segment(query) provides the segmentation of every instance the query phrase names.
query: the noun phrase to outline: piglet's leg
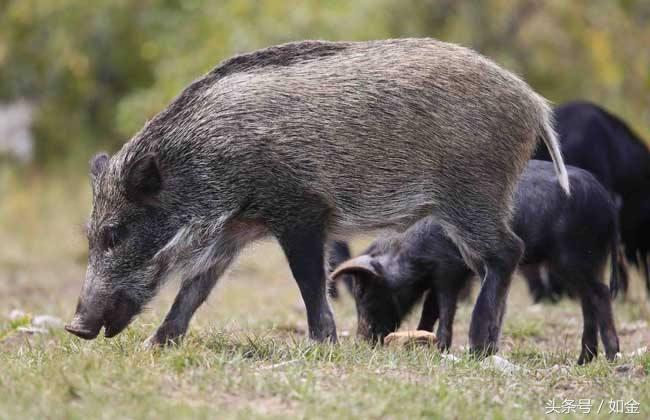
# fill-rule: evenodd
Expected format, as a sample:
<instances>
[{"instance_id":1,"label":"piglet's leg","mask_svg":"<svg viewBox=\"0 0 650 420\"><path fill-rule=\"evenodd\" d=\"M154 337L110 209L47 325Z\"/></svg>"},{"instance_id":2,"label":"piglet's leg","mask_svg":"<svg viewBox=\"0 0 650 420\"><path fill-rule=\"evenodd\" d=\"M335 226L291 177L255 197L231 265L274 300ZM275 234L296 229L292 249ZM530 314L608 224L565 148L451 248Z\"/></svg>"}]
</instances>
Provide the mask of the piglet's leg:
<instances>
[{"instance_id":1,"label":"piglet's leg","mask_svg":"<svg viewBox=\"0 0 650 420\"><path fill-rule=\"evenodd\" d=\"M598 308L595 306L597 298L591 291L589 287L582 286L581 295L580 296L583 314L583 324L582 349L577 363L580 365L588 363L597 356L598 338L598 317L597 319Z\"/></svg>"},{"instance_id":2,"label":"piglet's leg","mask_svg":"<svg viewBox=\"0 0 650 420\"><path fill-rule=\"evenodd\" d=\"M469 283L469 277L463 281L460 278L456 283L462 286L460 287L456 286L439 291L438 295L438 299L440 314L437 334L438 342L438 347L441 352L447 351L451 346L453 334L453 323L457 307L458 296L463 286Z\"/></svg>"},{"instance_id":3,"label":"piglet's leg","mask_svg":"<svg viewBox=\"0 0 650 420\"><path fill-rule=\"evenodd\" d=\"M427 294L424 300L422 308L422 312L418 327L417 329L420 330L433 332L434 325L438 319L439 314L437 292L433 287Z\"/></svg>"},{"instance_id":4,"label":"piglet's leg","mask_svg":"<svg viewBox=\"0 0 650 420\"><path fill-rule=\"evenodd\" d=\"M611 361L615 359L616 354L620 351L619 340L616 331L609 291L609 289L605 284L595 281L592 286L594 290L593 296L597 297L597 302L596 306L598 322L601 339L603 342L607 359Z\"/></svg>"},{"instance_id":5,"label":"piglet's leg","mask_svg":"<svg viewBox=\"0 0 650 420\"><path fill-rule=\"evenodd\" d=\"M334 269L344 262L351 258L351 253L348 243L341 241L330 241L327 245L327 259L326 270L328 277L334 270ZM330 297L337 299L339 295L337 282L328 282L328 290ZM348 290L352 291L352 281L349 275L344 275L342 279Z\"/></svg>"},{"instance_id":6,"label":"piglet's leg","mask_svg":"<svg viewBox=\"0 0 650 420\"><path fill-rule=\"evenodd\" d=\"M215 269L211 269L188 280L183 281L180 289L169 312L162 323L157 330L145 343L146 347L151 347L178 342L188 329L189 323L195 312L199 307L207 298L214 287L219 277L220 273Z\"/></svg>"}]
</instances>

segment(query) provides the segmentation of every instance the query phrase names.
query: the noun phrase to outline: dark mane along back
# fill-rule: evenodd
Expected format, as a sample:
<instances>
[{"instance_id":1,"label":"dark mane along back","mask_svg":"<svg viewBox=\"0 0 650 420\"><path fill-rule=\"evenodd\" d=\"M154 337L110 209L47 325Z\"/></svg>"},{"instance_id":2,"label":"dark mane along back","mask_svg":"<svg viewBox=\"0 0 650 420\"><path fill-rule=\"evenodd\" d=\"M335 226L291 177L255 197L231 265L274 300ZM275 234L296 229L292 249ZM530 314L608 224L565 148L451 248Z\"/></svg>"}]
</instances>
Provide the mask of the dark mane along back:
<instances>
[{"instance_id":1,"label":"dark mane along back","mask_svg":"<svg viewBox=\"0 0 650 420\"><path fill-rule=\"evenodd\" d=\"M184 89L169 106L152 120L149 128L155 130L157 123L167 123L188 107L197 96L197 94L220 79L231 74L272 66L286 66L315 59L332 56L348 48L349 44L344 42L310 41L301 41L274 46L248 53L235 56L225 60L204 76L196 80Z\"/></svg>"},{"instance_id":2,"label":"dark mane along back","mask_svg":"<svg viewBox=\"0 0 650 420\"><path fill-rule=\"evenodd\" d=\"M310 41L289 43L271 47L245 54L235 56L224 61L210 72L207 77L211 79L224 77L230 74L241 72L252 69L270 66L289 66L296 63L331 56L347 48L349 44L342 42Z\"/></svg>"}]
</instances>

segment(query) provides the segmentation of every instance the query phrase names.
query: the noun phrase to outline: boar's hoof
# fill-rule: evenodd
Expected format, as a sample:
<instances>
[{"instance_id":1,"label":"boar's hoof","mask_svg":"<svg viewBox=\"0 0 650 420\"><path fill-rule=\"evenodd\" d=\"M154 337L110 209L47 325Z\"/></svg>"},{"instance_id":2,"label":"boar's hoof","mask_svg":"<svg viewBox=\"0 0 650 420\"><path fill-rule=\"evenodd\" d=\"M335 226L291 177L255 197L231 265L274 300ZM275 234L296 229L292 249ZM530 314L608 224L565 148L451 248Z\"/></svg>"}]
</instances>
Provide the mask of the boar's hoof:
<instances>
[{"instance_id":1,"label":"boar's hoof","mask_svg":"<svg viewBox=\"0 0 650 420\"><path fill-rule=\"evenodd\" d=\"M437 338L432 332L421 330L416 331L394 332L384 338L384 345L391 347L412 347L421 345L432 346L437 343Z\"/></svg>"}]
</instances>

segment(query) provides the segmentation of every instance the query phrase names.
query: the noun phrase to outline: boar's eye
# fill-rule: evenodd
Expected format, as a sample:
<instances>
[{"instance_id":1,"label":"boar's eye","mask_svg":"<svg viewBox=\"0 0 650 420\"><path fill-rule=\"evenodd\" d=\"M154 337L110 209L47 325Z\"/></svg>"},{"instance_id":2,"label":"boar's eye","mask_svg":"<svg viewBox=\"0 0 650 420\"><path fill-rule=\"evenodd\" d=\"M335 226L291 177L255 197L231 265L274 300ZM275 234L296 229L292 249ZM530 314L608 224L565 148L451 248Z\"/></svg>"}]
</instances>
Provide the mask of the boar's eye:
<instances>
[{"instance_id":1,"label":"boar's eye","mask_svg":"<svg viewBox=\"0 0 650 420\"><path fill-rule=\"evenodd\" d=\"M109 250L114 248L120 244L124 238L126 234L126 230L125 226L121 225L111 225L103 228L100 239L101 241L100 245L103 250Z\"/></svg>"}]
</instances>

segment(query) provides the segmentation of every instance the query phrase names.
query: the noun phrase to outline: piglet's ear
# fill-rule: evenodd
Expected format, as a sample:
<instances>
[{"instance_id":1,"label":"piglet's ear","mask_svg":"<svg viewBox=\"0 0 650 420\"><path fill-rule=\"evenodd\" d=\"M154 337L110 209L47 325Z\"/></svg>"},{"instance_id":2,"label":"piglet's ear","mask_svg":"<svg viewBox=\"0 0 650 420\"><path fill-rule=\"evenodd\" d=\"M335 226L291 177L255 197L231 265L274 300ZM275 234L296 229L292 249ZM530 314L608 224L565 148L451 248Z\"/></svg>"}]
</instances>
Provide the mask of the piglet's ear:
<instances>
[{"instance_id":1,"label":"piglet's ear","mask_svg":"<svg viewBox=\"0 0 650 420\"><path fill-rule=\"evenodd\" d=\"M156 154L150 153L138 157L126 165L125 180L126 194L128 199L134 202L142 204L154 204L162 187L162 178L159 164Z\"/></svg>"},{"instance_id":2,"label":"piglet's ear","mask_svg":"<svg viewBox=\"0 0 650 420\"><path fill-rule=\"evenodd\" d=\"M95 184L100 175L105 171L108 166L109 162L109 155L105 153L99 153L92 158L90 162L90 174L93 184Z\"/></svg>"},{"instance_id":3,"label":"piglet's ear","mask_svg":"<svg viewBox=\"0 0 650 420\"><path fill-rule=\"evenodd\" d=\"M379 267L379 263L370 256L365 254L360 256L350 259L338 266L330 276L330 280L335 282L346 274L356 274L361 273L366 274L370 274L372 279L378 282L380 278Z\"/></svg>"}]
</instances>

